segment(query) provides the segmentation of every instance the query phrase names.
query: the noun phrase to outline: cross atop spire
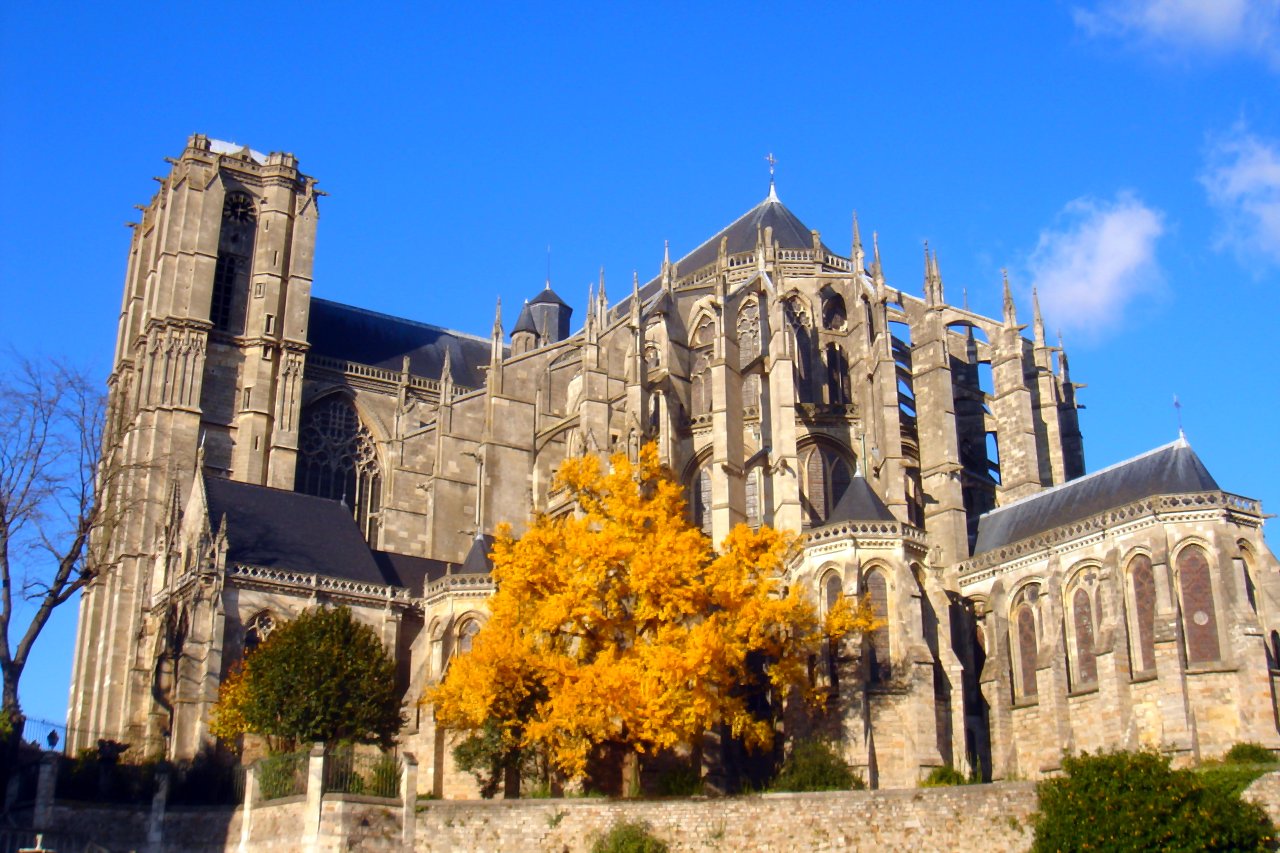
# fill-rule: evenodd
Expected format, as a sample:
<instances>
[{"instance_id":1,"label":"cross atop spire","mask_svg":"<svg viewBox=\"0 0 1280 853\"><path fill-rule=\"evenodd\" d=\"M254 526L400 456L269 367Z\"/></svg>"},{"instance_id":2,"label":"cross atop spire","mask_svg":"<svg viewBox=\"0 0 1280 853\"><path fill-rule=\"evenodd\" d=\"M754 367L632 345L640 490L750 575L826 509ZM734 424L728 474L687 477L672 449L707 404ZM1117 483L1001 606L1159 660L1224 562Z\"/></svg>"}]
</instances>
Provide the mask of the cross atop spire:
<instances>
[{"instance_id":1,"label":"cross atop spire","mask_svg":"<svg viewBox=\"0 0 1280 853\"><path fill-rule=\"evenodd\" d=\"M776 193L775 180L775 168L778 161L771 152L766 155L765 159L769 167L769 173L770 179L768 200L774 202L780 201Z\"/></svg>"}]
</instances>

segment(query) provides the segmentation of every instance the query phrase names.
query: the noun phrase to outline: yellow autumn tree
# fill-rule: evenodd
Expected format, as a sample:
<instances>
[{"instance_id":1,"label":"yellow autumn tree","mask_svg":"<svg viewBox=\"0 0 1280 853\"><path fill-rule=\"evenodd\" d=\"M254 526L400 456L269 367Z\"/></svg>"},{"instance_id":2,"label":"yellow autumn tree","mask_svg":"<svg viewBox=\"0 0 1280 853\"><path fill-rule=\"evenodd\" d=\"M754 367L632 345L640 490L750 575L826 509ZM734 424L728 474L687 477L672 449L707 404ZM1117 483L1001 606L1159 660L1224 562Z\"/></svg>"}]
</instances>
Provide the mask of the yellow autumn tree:
<instances>
[{"instance_id":1,"label":"yellow autumn tree","mask_svg":"<svg viewBox=\"0 0 1280 853\"><path fill-rule=\"evenodd\" d=\"M784 571L795 541L791 535L768 528L735 527L716 554L709 539L688 521L682 489L661 467L653 444L643 447L636 465L624 455L614 456L607 471L595 455L566 460L557 475L558 483L570 490L579 512L555 517L539 516L519 540L501 530L491 555L497 591L490 601L491 619L474 640L471 652L453 661L444 681L423 698L434 707L437 723L451 729L497 737L506 751L538 746L565 775L581 778L594 749L610 744L643 754L690 743L714 726L724 724L751 749L772 744L773 722L755 716L748 707L749 688L766 688L781 697L796 689L811 703L824 695L809 682L809 661L826 639L879 627L867 603L839 600L823 620L800 589L786 587Z\"/></svg>"}]
</instances>

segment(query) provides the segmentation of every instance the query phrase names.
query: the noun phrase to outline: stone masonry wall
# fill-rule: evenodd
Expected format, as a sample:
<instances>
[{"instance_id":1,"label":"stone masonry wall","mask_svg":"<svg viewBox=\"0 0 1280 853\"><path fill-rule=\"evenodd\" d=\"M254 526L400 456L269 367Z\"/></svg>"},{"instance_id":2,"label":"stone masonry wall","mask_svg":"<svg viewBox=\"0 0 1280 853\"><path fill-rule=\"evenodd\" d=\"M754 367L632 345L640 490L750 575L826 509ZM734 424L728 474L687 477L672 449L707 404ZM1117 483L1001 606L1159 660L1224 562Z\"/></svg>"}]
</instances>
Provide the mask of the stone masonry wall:
<instances>
[{"instance_id":1,"label":"stone masonry wall","mask_svg":"<svg viewBox=\"0 0 1280 853\"><path fill-rule=\"evenodd\" d=\"M415 837L417 851L497 853L503 850L588 852L595 837L621 821L643 821L675 851L836 851L859 850L876 851L977 850L994 852L1027 850L1032 838L1028 819L1037 806L1034 783L1016 782L981 786L890 791L768 795L722 799L690 799L651 801L559 800L477 801L433 801L420 805Z\"/></svg>"}]
</instances>

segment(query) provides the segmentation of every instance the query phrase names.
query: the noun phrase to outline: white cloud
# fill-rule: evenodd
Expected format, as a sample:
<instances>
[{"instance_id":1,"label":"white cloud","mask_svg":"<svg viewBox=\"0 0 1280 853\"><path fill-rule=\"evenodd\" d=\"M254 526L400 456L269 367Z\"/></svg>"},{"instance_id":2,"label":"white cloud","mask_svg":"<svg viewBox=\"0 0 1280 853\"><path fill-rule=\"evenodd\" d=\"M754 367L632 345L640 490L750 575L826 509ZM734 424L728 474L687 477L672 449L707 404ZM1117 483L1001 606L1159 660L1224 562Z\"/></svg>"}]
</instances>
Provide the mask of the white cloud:
<instances>
[{"instance_id":1,"label":"white cloud","mask_svg":"<svg viewBox=\"0 0 1280 853\"><path fill-rule=\"evenodd\" d=\"M1131 193L1123 192L1110 202L1086 197L1070 202L1063 210L1055 227L1043 230L1027 264L1031 278L1038 291L1045 320L1050 329L1061 328L1092 337L1119 323L1127 306L1138 296L1157 291L1163 280L1156 257L1157 242L1164 232L1163 213L1147 206Z\"/></svg>"},{"instance_id":2,"label":"white cloud","mask_svg":"<svg viewBox=\"0 0 1280 853\"><path fill-rule=\"evenodd\" d=\"M1210 151L1208 167L1200 179L1207 192L1209 200L1222 217L1223 227L1217 245L1233 249L1244 259L1260 258L1267 262L1280 263L1280 144L1271 144L1251 134L1241 125L1215 143Z\"/></svg>"},{"instance_id":3,"label":"white cloud","mask_svg":"<svg viewBox=\"0 0 1280 853\"><path fill-rule=\"evenodd\" d=\"M1165 50L1171 47L1186 53L1212 52L1221 54L1239 52L1261 56L1280 68L1280 0L1100 0L1091 8L1075 8L1073 14L1077 25L1093 36L1109 37L1132 41L1142 48Z\"/></svg>"}]
</instances>

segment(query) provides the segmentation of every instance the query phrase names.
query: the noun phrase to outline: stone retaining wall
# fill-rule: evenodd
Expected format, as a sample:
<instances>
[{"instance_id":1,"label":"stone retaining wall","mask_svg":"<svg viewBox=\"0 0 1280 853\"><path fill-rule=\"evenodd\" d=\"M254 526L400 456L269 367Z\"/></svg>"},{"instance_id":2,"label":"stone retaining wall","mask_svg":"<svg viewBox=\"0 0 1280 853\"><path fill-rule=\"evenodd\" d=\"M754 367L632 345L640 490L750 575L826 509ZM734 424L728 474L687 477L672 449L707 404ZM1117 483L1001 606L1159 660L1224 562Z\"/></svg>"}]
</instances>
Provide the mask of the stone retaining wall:
<instances>
[{"instance_id":1,"label":"stone retaining wall","mask_svg":"<svg viewBox=\"0 0 1280 853\"><path fill-rule=\"evenodd\" d=\"M577 853L589 850L595 837L622 821L644 821L676 851L849 851L853 850L884 851L979 850L992 853L1027 850L1031 840L1029 817L1036 808L1035 784L1025 782L933 789L767 795L719 799L690 799L651 801L564 800L477 801L432 801L420 804L415 850L486 853L515 850Z\"/></svg>"}]
</instances>

